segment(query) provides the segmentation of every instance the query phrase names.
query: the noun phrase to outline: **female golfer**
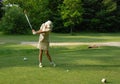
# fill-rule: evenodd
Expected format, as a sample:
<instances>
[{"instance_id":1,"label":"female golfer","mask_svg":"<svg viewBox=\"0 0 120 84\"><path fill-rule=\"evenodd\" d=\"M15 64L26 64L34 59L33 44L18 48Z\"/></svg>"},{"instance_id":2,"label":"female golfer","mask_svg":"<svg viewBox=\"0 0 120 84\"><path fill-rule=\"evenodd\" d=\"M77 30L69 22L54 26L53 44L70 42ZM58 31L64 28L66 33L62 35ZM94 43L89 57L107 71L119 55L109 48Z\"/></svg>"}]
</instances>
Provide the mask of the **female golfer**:
<instances>
[{"instance_id":1,"label":"female golfer","mask_svg":"<svg viewBox=\"0 0 120 84\"><path fill-rule=\"evenodd\" d=\"M42 58L43 52L44 50L47 57L50 62L51 65L55 67L56 65L52 60L50 55L49 52L49 35L51 31L53 26L51 21L48 20L47 22L43 23L38 31L35 31L33 28L32 33L35 34L40 34L39 39L39 41L37 47L40 49L39 54L39 67L43 67L42 62Z\"/></svg>"}]
</instances>

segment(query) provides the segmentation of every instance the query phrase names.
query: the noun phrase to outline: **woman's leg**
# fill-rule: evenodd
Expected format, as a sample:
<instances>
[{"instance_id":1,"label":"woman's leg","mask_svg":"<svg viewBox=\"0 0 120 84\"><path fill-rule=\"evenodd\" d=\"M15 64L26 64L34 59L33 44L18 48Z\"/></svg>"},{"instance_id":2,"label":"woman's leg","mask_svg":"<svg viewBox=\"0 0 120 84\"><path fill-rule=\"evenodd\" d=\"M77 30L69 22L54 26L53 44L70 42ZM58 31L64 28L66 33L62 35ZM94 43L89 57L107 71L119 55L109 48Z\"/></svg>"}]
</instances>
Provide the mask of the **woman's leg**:
<instances>
[{"instance_id":1,"label":"woman's leg","mask_svg":"<svg viewBox=\"0 0 120 84\"><path fill-rule=\"evenodd\" d=\"M45 53L47 57L50 62L50 64L54 66L55 68L56 66L56 65L52 60L48 50L45 50Z\"/></svg>"},{"instance_id":2,"label":"woman's leg","mask_svg":"<svg viewBox=\"0 0 120 84\"><path fill-rule=\"evenodd\" d=\"M42 58L43 50L41 48L39 51L39 67L43 67L42 64Z\"/></svg>"},{"instance_id":3,"label":"woman's leg","mask_svg":"<svg viewBox=\"0 0 120 84\"><path fill-rule=\"evenodd\" d=\"M48 50L45 50L45 53L49 61L52 62L52 60Z\"/></svg>"},{"instance_id":4,"label":"woman's leg","mask_svg":"<svg viewBox=\"0 0 120 84\"><path fill-rule=\"evenodd\" d=\"M39 62L42 63L42 58L43 50L40 49L39 54Z\"/></svg>"}]
</instances>

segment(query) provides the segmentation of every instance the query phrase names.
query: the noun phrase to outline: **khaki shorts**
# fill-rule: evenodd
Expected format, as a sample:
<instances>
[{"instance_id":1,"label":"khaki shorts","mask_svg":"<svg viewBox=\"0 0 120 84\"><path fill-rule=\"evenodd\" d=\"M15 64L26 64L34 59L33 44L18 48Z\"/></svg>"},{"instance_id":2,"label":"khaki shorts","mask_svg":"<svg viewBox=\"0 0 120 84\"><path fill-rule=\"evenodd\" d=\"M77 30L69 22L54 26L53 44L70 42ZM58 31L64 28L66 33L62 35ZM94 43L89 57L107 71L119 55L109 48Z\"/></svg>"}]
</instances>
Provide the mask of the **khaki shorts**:
<instances>
[{"instance_id":1,"label":"khaki shorts","mask_svg":"<svg viewBox=\"0 0 120 84\"><path fill-rule=\"evenodd\" d=\"M44 50L48 50L49 46L49 42L39 42L37 46L37 48Z\"/></svg>"}]
</instances>

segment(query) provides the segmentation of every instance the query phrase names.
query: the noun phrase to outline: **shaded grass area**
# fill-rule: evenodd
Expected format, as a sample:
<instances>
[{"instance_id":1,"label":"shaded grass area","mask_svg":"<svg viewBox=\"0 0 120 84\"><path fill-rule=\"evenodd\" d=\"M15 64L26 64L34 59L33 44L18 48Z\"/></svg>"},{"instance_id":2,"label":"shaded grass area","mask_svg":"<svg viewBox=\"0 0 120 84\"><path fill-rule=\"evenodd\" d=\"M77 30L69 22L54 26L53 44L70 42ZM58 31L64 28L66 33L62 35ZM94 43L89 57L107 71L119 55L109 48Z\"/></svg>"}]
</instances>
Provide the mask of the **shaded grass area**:
<instances>
[{"instance_id":1,"label":"shaded grass area","mask_svg":"<svg viewBox=\"0 0 120 84\"><path fill-rule=\"evenodd\" d=\"M119 37L120 39L120 34L118 33L81 33L73 35L67 34L61 34L51 33L50 38L51 42L118 42L120 41ZM38 41L39 35L0 35L0 42L11 43L19 43L25 41L36 41L34 42Z\"/></svg>"},{"instance_id":2,"label":"shaded grass area","mask_svg":"<svg viewBox=\"0 0 120 84\"><path fill-rule=\"evenodd\" d=\"M119 43L120 39L118 38L120 38L120 34L118 33L77 33L79 34L76 33L75 35L65 34L54 34L54 32L51 36L51 41L54 42L103 42L118 41Z\"/></svg>"},{"instance_id":3,"label":"shaded grass area","mask_svg":"<svg viewBox=\"0 0 120 84\"><path fill-rule=\"evenodd\" d=\"M35 47L24 45L15 44L7 43L9 44L4 44L0 45L0 84L46 84L101 84L101 79L105 77L108 81L108 84L117 84L120 82L119 78L120 78L120 53L120 48L118 47L101 47L92 49L88 49L86 45L78 46L74 46L56 47L51 47L50 49L50 53L54 61L56 62L57 66L57 67L53 68L55 67L50 66L46 56L44 54L43 59L43 63L45 67L43 68L39 68L38 65L38 49L35 48ZM29 59L27 61L23 61L23 58L26 57Z\"/></svg>"}]
</instances>

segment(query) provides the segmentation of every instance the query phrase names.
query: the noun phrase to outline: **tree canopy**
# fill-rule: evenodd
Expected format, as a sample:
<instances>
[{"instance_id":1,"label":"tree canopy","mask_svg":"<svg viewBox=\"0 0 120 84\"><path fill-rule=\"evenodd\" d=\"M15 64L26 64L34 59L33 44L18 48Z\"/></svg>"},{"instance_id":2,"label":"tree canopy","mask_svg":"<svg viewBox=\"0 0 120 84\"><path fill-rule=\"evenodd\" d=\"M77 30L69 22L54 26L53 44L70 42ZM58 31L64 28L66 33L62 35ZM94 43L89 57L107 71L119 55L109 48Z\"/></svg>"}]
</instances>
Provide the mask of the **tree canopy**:
<instances>
[{"instance_id":1,"label":"tree canopy","mask_svg":"<svg viewBox=\"0 0 120 84\"><path fill-rule=\"evenodd\" d=\"M6 7L6 5L11 4L15 4L19 6L23 11L26 10L27 10L28 15L32 25L34 29L39 29L40 25L47 20L52 20L54 25L53 32L86 32L84 31L93 32L120 32L120 26L119 28L120 20L120 1L118 0L5 0L5 2L2 2L0 3L4 5L0 5L0 11L2 7ZM0 14L3 19L5 16L2 9L2 12L0 12ZM3 20L1 18L0 24L1 24ZM7 12L7 9L5 9L5 12ZM2 26L0 26L0 27L4 27Z\"/></svg>"}]
</instances>

